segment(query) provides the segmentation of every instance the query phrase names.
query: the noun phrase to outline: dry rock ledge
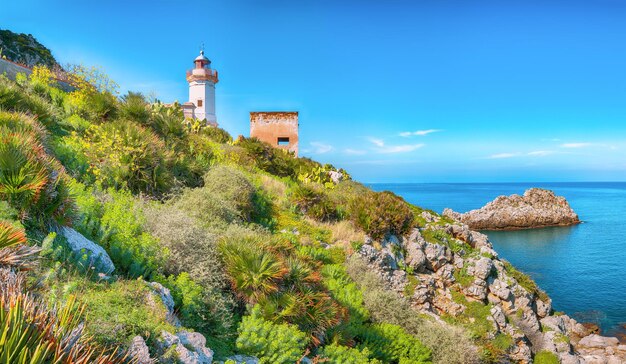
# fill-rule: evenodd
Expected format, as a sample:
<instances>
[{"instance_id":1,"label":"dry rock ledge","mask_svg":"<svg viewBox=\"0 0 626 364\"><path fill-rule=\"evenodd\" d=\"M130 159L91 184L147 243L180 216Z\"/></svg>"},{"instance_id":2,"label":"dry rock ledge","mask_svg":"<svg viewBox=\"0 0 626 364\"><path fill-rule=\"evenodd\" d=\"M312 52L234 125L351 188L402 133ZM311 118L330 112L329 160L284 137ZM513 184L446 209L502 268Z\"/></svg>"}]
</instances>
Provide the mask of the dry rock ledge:
<instances>
[{"instance_id":1,"label":"dry rock ledge","mask_svg":"<svg viewBox=\"0 0 626 364\"><path fill-rule=\"evenodd\" d=\"M444 215L468 225L471 229L480 230L509 230L572 225L581 223L578 217L564 197L555 195L553 191L537 188L530 188L522 196L515 194L508 196L500 196L480 209L472 210L465 213L458 213L448 208L443 211Z\"/></svg>"}]
</instances>

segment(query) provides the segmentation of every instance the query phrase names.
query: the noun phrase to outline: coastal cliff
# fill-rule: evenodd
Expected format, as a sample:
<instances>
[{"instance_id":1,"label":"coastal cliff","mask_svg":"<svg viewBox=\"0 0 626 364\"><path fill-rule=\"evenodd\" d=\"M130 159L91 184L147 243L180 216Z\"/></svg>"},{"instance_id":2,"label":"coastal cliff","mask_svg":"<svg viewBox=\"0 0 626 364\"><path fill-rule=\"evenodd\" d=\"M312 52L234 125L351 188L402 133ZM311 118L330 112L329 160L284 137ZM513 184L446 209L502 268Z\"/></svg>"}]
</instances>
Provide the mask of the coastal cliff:
<instances>
[{"instance_id":1,"label":"coastal cliff","mask_svg":"<svg viewBox=\"0 0 626 364\"><path fill-rule=\"evenodd\" d=\"M472 230L468 225L410 204L390 192L376 192L352 180L348 172L282 151L253 138L233 138L223 129L189 123L176 105L149 104L141 94L131 93L119 98L84 81L83 86L69 93L57 89L44 72L11 80L0 75L0 165L0 192L0 311L0 328L13 324L7 317L20 317L12 339L0 343L0 352L28 358L40 348L51 348L40 362L65 361L100 363L261 363L284 364L320 362L362 364L401 363L434 364L529 363L608 364L626 362L626 348L615 339L596 335L566 315L554 314L549 297L530 278L500 258L485 235Z\"/></svg>"},{"instance_id":2,"label":"coastal cliff","mask_svg":"<svg viewBox=\"0 0 626 364\"><path fill-rule=\"evenodd\" d=\"M449 209L442 211L444 215L468 225L471 229L482 230L506 230L574 225L581 222L578 217L564 197L556 196L553 191L537 188L530 188L522 195L500 196L480 209L476 209L465 213L459 213Z\"/></svg>"},{"instance_id":3,"label":"coastal cliff","mask_svg":"<svg viewBox=\"0 0 626 364\"><path fill-rule=\"evenodd\" d=\"M385 282L387 287L408 300L413 308L446 323L465 326L478 343L490 342L497 347L501 345L506 362L525 363L539 362L540 357L552 356L561 363L574 364L594 363L603 364L626 362L626 345L621 345L616 338L599 336L566 314L554 312L548 295L539 288L531 278L515 269L510 263L498 257L486 235L472 230L466 225L424 210L421 214L422 224L405 237L390 236L380 241L368 240L357 253L369 270L373 271ZM354 279L360 281L355 273Z\"/></svg>"}]
</instances>

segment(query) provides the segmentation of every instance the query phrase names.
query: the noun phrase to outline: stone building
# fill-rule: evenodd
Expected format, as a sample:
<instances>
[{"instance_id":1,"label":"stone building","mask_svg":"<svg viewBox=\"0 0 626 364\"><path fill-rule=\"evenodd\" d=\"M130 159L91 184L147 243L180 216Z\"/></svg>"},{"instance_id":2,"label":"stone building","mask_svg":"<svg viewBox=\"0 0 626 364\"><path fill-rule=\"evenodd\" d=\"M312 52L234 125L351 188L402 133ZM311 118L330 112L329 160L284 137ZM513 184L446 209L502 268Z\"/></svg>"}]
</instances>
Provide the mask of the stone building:
<instances>
[{"instance_id":1,"label":"stone building","mask_svg":"<svg viewBox=\"0 0 626 364\"><path fill-rule=\"evenodd\" d=\"M298 156L298 112L250 112L250 137L254 137L260 140L268 143L276 147L288 150Z\"/></svg>"},{"instance_id":2,"label":"stone building","mask_svg":"<svg viewBox=\"0 0 626 364\"><path fill-rule=\"evenodd\" d=\"M189 101L182 105L183 111L185 118L189 118L201 120L206 120L207 124L217 126L217 121L215 111L215 86L218 82L218 72L210 67L211 61L204 55L204 51L201 51L199 56L194 59L194 68L187 71L186 78L189 84Z\"/></svg>"}]
</instances>

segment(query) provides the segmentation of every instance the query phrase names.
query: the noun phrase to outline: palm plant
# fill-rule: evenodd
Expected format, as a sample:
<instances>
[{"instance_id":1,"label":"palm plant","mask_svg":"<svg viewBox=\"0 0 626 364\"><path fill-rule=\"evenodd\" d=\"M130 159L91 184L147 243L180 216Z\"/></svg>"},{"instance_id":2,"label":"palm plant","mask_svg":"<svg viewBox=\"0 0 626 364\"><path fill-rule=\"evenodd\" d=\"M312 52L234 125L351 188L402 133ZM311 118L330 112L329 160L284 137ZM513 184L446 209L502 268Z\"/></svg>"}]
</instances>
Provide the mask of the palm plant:
<instances>
[{"instance_id":1,"label":"palm plant","mask_svg":"<svg viewBox=\"0 0 626 364\"><path fill-rule=\"evenodd\" d=\"M34 224L44 225L51 223L63 224L70 218L73 205L66 182L66 175L63 166L48 154L44 145L47 135L44 129L34 118L21 114L0 111L0 198L6 201L20 213L20 218Z\"/></svg>"},{"instance_id":2,"label":"palm plant","mask_svg":"<svg viewBox=\"0 0 626 364\"><path fill-rule=\"evenodd\" d=\"M279 260L272 254L264 251L257 247L240 244L224 244L222 247L226 268L229 275L233 289L237 295L252 305L268 295L278 291L280 281L287 272L285 268Z\"/></svg>"},{"instance_id":3,"label":"palm plant","mask_svg":"<svg viewBox=\"0 0 626 364\"><path fill-rule=\"evenodd\" d=\"M0 221L0 267L12 267L24 269L29 267L35 254L39 252L39 249L35 247L30 247L25 245L27 240L24 231L6 223Z\"/></svg>"},{"instance_id":4,"label":"palm plant","mask_svg":"<svg viewBox=\"0 0 626 364\"><path fill-rule=\"evenodd\" d=\"M283 279L283 285L286 287L297 288L301 288L313 285L320 282L321 277L318 272L314 270L310 264L300 259L290 257L285 260L285 264L287 271Z\"/></svg>"}]
</instances>

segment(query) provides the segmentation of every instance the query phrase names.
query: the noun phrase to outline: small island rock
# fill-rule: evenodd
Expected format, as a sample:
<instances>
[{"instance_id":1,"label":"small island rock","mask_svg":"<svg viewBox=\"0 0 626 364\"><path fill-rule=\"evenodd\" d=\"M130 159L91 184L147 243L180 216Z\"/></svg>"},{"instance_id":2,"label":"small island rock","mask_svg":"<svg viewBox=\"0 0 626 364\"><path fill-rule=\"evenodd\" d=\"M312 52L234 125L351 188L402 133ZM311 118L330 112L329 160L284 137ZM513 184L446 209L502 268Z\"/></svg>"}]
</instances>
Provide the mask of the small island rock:
<instances>
[{"instance_id":1,"label":"small island rock","mask_svg":"<svg viewBox=\"0 0 626 364\"><path fill-rule=\"evenodd\" d=\"M524 195L499 196L494 200L481 208L464 213L459 213L449 209L444 209L444 215L468 225L471 229L484 230L501 230L535 228L551 226L565 226L580 223L578 216L572 209L564 197L556 196L553 191L537 188L532 188L525 191Z\"/></svg>"}]
</instances>

